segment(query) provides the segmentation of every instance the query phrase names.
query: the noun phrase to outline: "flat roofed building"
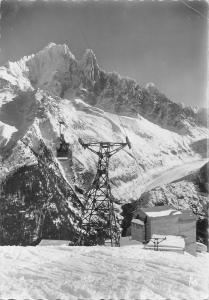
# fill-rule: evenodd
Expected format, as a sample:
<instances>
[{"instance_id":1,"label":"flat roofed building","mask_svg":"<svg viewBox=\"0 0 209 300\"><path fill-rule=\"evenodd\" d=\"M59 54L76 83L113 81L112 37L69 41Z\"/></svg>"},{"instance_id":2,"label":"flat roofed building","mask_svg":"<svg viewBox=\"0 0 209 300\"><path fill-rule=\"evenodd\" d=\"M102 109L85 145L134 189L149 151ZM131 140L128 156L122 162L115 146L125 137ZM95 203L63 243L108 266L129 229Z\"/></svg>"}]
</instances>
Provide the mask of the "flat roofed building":
<instances>
[{"instance_id":1,"label":"flat roofed building","mask_svg":"<svg viewBox=\"0 0 209 300\"><path fill-rule=\"evenodd\" d=\"M170 206L154 206L156 207L144 208L138 208L134 213L134 218L131 224L131 231L132 239L135 239L141 242L149 242L153 235L176 236L180 236L184 238L185 242L185 251L186 251L194 255L196 254L196 218L190 210L180 211ZM138 219L140 221L134 221Z\"/></svg>"}]
</instances>

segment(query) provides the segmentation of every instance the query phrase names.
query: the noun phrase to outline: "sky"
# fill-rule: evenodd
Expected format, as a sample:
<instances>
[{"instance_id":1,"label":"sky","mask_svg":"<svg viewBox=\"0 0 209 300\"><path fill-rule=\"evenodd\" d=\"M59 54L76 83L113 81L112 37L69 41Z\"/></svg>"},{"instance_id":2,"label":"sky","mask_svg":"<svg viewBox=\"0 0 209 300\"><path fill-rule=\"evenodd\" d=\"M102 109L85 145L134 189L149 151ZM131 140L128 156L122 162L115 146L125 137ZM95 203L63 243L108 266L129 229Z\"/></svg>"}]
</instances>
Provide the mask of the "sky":
<instances>
[{"instance_id":1,"label":"sky","mask_svg":"<svg viewBox=\"0 0 209 300\"><path fill-rule=\"evenodd\" d=\"M9 60L14 61L43 49L48 43L67 44L74 55L79 59L87 48L91 48L94 52L101 67L107 71L116 71L122 76L133 78L141 85L145 85L149 82L153 82L161 92L173 101L195 106L206 106L207 70L207 49L208 43L207 20L207 1L189 1L185 0L173 1L142 1L87 1L31 1L3 0L1 4L1 14L0 66Z\"/></svg>"}]
</instances>

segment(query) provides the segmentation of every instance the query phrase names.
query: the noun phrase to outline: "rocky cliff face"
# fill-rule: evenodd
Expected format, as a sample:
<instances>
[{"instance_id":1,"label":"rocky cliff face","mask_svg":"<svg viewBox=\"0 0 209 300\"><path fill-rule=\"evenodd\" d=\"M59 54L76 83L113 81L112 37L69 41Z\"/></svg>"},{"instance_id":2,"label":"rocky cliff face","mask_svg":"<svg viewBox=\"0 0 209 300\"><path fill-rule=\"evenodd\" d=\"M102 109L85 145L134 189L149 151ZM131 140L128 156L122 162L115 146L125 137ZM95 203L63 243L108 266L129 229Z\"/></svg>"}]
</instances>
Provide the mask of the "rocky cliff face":
<instances>
[{"instance_id":1,"label":"rocky cliff face","mask_svg":"<svg viewBox=\"0 0 209 300\"><path fill-rule=\"evenodd\" d=\"M45 226L45 231L50 237L53 231L60 235L67 228L69 238L71 232L76 226L79 219L80 207L79 188L86 190L91 183L96 171L97 156L82 148L78 141L79 136L86 142L97 141L105 141L122 142L127 134L132 144L132 149L125 149L111 158L110 167L110 176L113 194L122 204L138 198L145 189L149 180L161 172L176 165L181 165L187 162L200 160L207 157L207 142L208 130L206 126L206 115L203 110L186 107L172 102L152 85L142 87L132 79L122 78L117 73L107 73L99 67L95 55L91 50L87 50L81 60L77 60L66 45L59 45L51 44L38 53L24 58L17 62L11 62L0 68L0 156L2 199L11 198L12 207L4 209L15 210L15 201L22 203L22 210L27 210L34 205L39 212L44 203L52 203L57 213L48 214L46 224L50 223L49 227ZM64 123L62 129L66 140L70 146L71 155L66 162L60 162L56 157L56 148L59 135L59 121ZM45 151L41 154L46 163L40 165L36 155L40 156L40 143ZM63 230L52 230L53 225ZM59 227L57 219L60 215ZM17 205L16 212L21 207ZM26 140L27 144L22 143Z\"/></svg>"},{"instance_id":2,"label":"rocky cliff face","mask_svg":"<svg viewBox=\"0 0 209 300\"><path fill-rule=\"evenodd\" d=\"M80 220L79 213L82 208L82 203L74 191L61 173L56 162L54 162L50 152L40 140L38 153L32 151L33 158L35 161L31 164L25 164L13 170L2 180L1 189L1 217L3 217L2 228L1 244L32 244L37 243L40 237L55 238L64 238L67 236L71 239L76 231L76 225Z\"/></svg>"}]
</instances>

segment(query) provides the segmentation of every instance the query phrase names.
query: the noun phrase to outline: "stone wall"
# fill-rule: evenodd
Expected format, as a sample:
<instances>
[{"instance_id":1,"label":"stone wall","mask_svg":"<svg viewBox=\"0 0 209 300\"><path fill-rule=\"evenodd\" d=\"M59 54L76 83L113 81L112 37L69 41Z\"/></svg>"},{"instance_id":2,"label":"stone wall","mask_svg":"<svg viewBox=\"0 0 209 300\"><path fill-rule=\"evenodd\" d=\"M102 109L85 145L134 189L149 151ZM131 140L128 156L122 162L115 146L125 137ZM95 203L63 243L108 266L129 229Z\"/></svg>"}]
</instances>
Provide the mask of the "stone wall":
<instances>
[{"instance_id":1,"label":"stone wall","mask_svg":"<svg viewBox=\"0 0 209 300\"><path fill-rule=\"evenodd\" d=\"M184 212L180 215L179 216L179 235L183 236L185 240L185 250L189 253L193 255L196 255L196 219L192 213L190 212Z\"/></svg>"},{"instance_id":2,"label":"stone wall","mask_svg":"<svg viewBox=\"0 0 209 300\"><path fill-rule=\"evenodd\" d=\"M139 224L133 223L131 223L131 235L133 240L138 240L136 241L144 242L145 238L145 230L144 226Z\"/></svg>"}]
</instances>

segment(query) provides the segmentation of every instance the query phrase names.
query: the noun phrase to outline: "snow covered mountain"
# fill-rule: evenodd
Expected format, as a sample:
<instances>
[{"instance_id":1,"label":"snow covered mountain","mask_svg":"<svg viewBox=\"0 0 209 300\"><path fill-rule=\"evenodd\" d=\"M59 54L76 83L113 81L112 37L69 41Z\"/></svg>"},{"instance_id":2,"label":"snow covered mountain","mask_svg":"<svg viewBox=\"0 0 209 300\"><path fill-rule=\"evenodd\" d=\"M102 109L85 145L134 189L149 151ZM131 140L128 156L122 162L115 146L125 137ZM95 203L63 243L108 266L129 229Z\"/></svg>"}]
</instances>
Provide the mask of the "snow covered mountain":
<instances>
[{"instance_id":1,"label":"snow covered mountain","mask_svg":"<svg viewBox=\"0 0 209 300\"><path fill-rule=\"evenodd\" d=\"M55 225L59 223L59 228L67 221L73 228L79 215L80 195L75 186L85 190L89 187L96 170L97 156L82 148L78 141L79 137L86 141L104 141L123 142L127 134L132 145L132 149L126 148L111 158L110 169L110 175L113 195L123 203L138 199L149 183L160 173L170 168L190 162L201 165L207 157L207 139L209 131L207 127L207 113L203 109L184 107L171 101L152 84L142 87L133 80L128 78L122 78L116 73L109 73L101 69L92 50L86 50L82 59L77 60L66 45L50 44L39 52L15 62L9 62L4 66L0 67L0 145L2 194L6 197L11 197L11 204L24 199L23 209L28 210L33 204L40 208L43 203L50 202L52 207L52 219ZM56 150L59 134L59 121L64 122L63 131L66 140L69 144L72 155L67 162L59 162L56 157ZM15 203L10 209L15 209ZM58 195L50 198L51 194ZM60 229L55 234L60 233Z\"/></svg>"}]
</instances>

